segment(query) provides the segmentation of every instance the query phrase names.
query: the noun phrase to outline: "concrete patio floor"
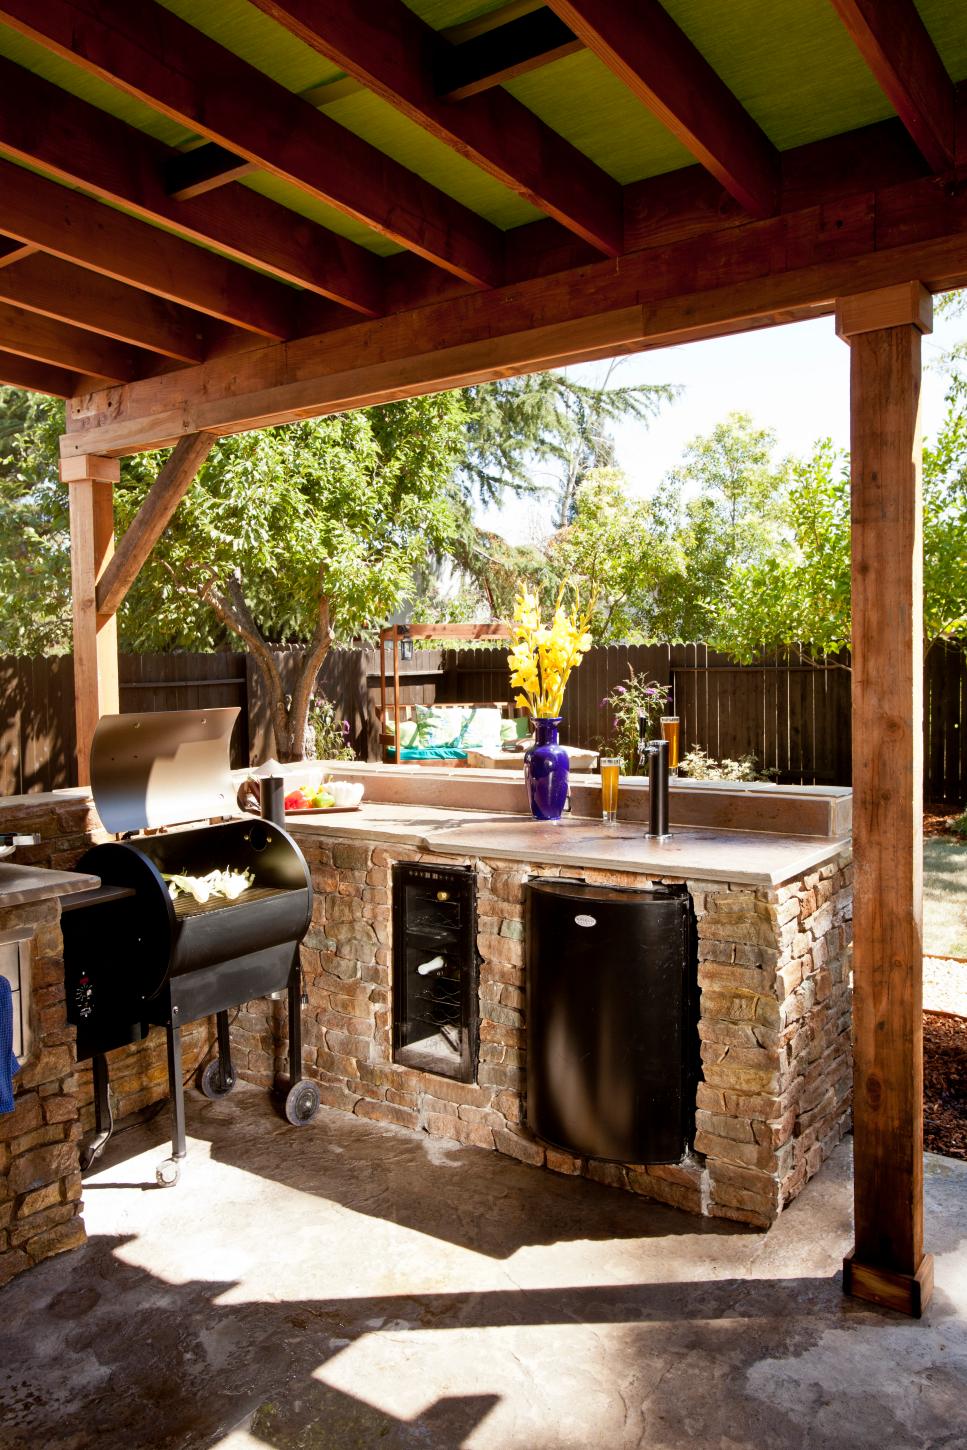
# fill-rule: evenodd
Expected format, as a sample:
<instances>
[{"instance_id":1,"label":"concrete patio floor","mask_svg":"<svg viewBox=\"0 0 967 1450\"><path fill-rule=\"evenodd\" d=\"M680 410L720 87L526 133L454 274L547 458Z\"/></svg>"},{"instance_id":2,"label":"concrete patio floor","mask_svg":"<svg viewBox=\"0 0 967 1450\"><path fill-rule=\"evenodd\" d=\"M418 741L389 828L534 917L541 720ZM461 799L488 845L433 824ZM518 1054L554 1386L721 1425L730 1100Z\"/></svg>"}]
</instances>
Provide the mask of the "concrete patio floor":
<instances>
[{"instance_id":1,"label":"concrete patio floor","mask_svg":"<svg viewBox=\"0 0 967 1450\"><path fill-rule=\"evenodd\" d=\"M850 1446L892 1450L967 1447L967 1164L929 1157L927 1179L928 1246L937 1254L937 1295L921 1323L841 1298L839 1266L850 1239L849 1144L767 1235L693 1217L585 1181L565 1178L478 1150L325 1112L301 1131L282 1123L265 1094L242 1085L230 1099L208 1104L191 1093L189 1158L177 1189L153 1187L168 1119L120 1135L85 1189L88 1247L44 1264L0 1291L0 1445L3 1450L148 1450L324 1450L375 1446L531 1450L603 1446L680 1450Z\"/></svg>"}]
</instances>

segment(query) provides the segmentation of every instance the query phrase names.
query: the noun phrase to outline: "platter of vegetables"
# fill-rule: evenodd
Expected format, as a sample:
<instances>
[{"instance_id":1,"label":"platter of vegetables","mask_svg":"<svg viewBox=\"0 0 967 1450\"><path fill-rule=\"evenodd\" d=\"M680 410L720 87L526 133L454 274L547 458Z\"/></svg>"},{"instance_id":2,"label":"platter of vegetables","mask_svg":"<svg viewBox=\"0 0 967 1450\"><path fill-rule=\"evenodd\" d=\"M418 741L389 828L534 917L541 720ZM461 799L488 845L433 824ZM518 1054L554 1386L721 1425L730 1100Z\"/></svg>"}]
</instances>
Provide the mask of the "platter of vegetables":
<instances>
[{"instance_id":1,"label":"platter of vegetables","mask_svg":"<svg viewBox=\"0 0 967 1450\"><path fill-rule=\"evenodd\" d=\"M331 783L324 783L314 787L300 787L285 795L284 806L286 814L328 811L358 811L360 807L358 801L354 804L337 804L338 786L335 794L331 788Z\"/></svg>"}]
</instances>

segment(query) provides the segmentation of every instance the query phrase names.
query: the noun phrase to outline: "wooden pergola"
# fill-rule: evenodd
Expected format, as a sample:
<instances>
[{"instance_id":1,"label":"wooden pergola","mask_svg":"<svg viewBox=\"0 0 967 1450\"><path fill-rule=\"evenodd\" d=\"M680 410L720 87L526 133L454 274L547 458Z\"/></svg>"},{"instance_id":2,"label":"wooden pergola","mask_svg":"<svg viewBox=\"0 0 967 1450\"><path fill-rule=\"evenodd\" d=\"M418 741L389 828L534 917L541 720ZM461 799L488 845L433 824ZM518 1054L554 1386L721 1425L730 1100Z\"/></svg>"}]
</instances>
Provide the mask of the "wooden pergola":
<instances>
[{"instance_id":1,"label":"wooden pergola","mask_svg":"<svg viewBox=\"0 0 967 1450\"><path fill-rule=\"evenodd\" d=\"M62 470L71 501L78 762L82 781L96 718L118 707L115 613L214 440L223 434L539 369L831 314L851 350L854 586L855 1067L856 1237L845 1289L917 1313L930 1293L930 1260L922 1248L920 336L930 328L931 293L967 284L967 13L961 0L752 0L715 5L692 0L278 0L0 0L0 380L67 398ZM115 547L111 493L123 455L171 444L176 448L131 528Z\"/></svg>"}]
</instances>

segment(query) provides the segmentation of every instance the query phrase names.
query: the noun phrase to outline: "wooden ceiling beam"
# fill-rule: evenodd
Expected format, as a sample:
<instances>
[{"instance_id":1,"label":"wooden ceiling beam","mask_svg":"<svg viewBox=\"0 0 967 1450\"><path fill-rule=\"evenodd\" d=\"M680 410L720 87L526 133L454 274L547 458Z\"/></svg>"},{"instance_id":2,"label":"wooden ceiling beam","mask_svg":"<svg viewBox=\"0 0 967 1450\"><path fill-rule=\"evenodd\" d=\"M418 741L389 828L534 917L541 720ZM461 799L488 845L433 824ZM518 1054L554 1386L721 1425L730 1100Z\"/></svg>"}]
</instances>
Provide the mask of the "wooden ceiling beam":
<instances>
[{"instance_id":1,"label":"wooden ceiling beam","mask_svg":"<svg viewBox=\"0 0 967 1450\"><path fill-rule=\"evenodd\" d=\"M70 262L264 336L282 338L293 334L293 295L289 289L203 249L17 165L0 160L0 192L3 198L3 225L6 232Z\"/></svg>"},{"instance_id":2,"label":"wooden ceiling beam","mask_svg":"<svg viewBox=\"0 0 967 1450\"><path fill-rule=\"evenodd\" d=\"M66 399L76 394L79 375L69 370L40 363L16 354L0 350L0 383L10 386Z\"/></svg>"},{"instance_id":3,"label":"wooden ceiling beam","mask_svg":"<svg viewBox=\"0 0 967 1450\"><path fill-rule=\"evenodd\" d=\"M544 8L505 22L500 26L440 52L434 71L436 88L442 99L449 101L462 100L575 53L584 48L582 43L552 11Z\"/></svg>"},{"instance_id":4,"label":"wooden ceiling beam","mask_svg":"<svg viewBox=\"0 0 967 1450\"><path fill-rule=\"evenodd\" d=\"M142 377L150 370L150 358L130 348L68 324L0 302L0 336L6 351L52 366L117 382Z\"/></svg>"},{"instance_id":5,"label":"wooden ceiling beam","mask_svg":"<svg viewBox=\"0 0 967 1450\"><path fill-rule=\"evenodd\" d=\"M933 171L943 174L955 165L956 116L955 87L913 0L831 0L834 9L890 102Z\"/></svg>"},{"instance_id":6,"label":"wooden ceiling beam","mask_svg":"<svg viewBox=\"0 0 967 1450\"><path fill-rule=\"evenodd\" d=\"M839 296L919 278L933 292L967 284L967 196L950 195L930 176L872 192L812 203L797 212L713 231L542 278L513 284L492 295L473 293L281 346L260 346L238 356L73 400L63 451L123 454L171 442L191 431L225 434L557 366L829 314Z\"/></svg>"},{"instance_id":7,"label":"wooden ceiling beam","mask_svg":"<svg viewBox=\"0 0 967 1450\"><path fill-rule=\"evenodd\" d=\"M548 0L552 9L570 28L752 216L765 217L776 211L779 179L779 155L772 143L681 29L656 0Z\"/></svg>"},{"instance_id":8,"label":"wooden ceiling beam","mask_svg":"<svg viewBox=\"0 0 967 1450\"><path fill-rule=\"evenodd\" d=\"M0 59L0 151L42 169L184 237L217 248L242 263L252 264L286 282L305 287L369 317L383 311L378 259L361 247L247 189L230 185L214 195L179 202L168 193L166 170L178 153L134 128L6 60ZM291 295L261 279L256 290L276 297L282 313L291 302Z\"/></svg>"},{"instance_id":9,"label":"wooden ceiling beam","mask_svg":"<svg viewBox=\"0 0 967 1450\"><path fill-rule=\"evenodd\" d=\"M362 83L419 126L605 254L615 256L622 250L621 190L617 182L508 93L498 87L456 104L440 98L436 86L436 68L446 43L400 0L325 0L253 0L258 8Z\"/></svg>"},{"instance_id":10,"label":"wooden ceiling beam","mask_svg":"<svg viewBox=\"0 0 967 1450\"><path fill-rule=\"evenodd\" d=\"M0 268L0 298L21 308L98 333L113 340L146 349L184 363L200 363L209 353L211 324L198 313L177 306L128 285L36 251L15 266Z\"/></svg>"},{"instance_id":11,"label":"wooden ceiling beam","mask_svg":"<svg viewBox=\"0 0 967 1450\"><path fill-rule=\"evenodd\" d=\"M501 277L502 235L496 227L328 117L152 0L0 0L0 19L48 49L322 201L391 240L479 286L494 286Z\"/></svg>"}]
</instances>

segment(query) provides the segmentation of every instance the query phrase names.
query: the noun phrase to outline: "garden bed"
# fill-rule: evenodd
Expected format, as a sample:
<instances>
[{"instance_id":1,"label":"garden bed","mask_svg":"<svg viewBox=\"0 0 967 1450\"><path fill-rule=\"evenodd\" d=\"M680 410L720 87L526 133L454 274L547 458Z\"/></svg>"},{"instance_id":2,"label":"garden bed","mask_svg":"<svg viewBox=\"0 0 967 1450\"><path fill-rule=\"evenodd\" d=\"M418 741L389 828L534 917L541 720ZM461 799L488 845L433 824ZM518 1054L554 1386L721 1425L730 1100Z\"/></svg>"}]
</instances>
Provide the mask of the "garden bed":
<instances>
[{"instance_id":1,"label":"garden bed","mask_svg":"<svg viewBox=\"0 0 967 1450\"><path fill-rule=\"evenodd\" d=\"M929 1011L924 1013L924 1146L929 1151L967 1160L967 1018L951 1013Z\"/></svg>"}]
</instances>

